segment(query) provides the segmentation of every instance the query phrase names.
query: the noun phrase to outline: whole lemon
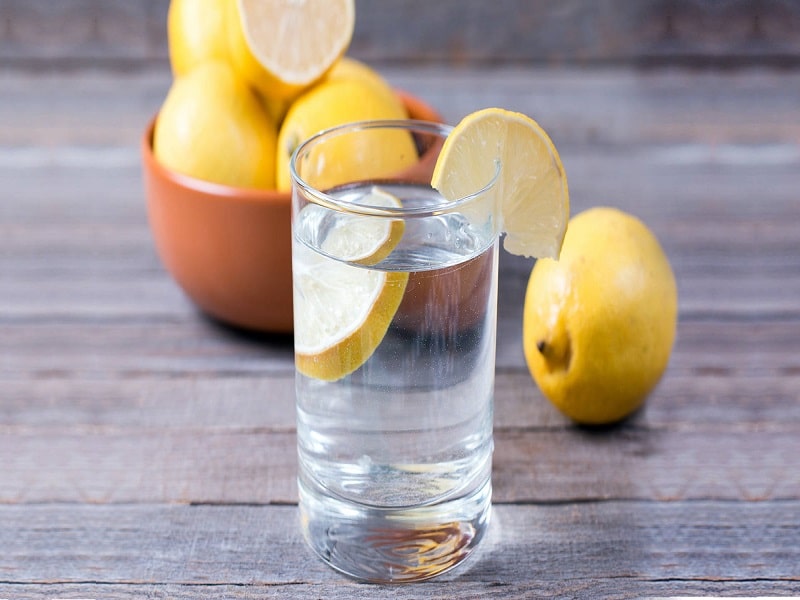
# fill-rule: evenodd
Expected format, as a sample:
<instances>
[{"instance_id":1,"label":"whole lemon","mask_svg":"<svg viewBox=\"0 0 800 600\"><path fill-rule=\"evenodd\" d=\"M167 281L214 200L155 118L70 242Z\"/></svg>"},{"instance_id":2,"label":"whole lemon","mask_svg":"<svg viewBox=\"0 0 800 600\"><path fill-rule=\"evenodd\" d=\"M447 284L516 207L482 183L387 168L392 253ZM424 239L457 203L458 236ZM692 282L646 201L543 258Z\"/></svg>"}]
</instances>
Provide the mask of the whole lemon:
<instances>
[{"instance_id":1,"label":"whole lemon","mask_svg":"<svg viewBox=\"0 0 800 600\"><path fill-rule=\"evenodd\" d=\"M404 107L393 97L389 97L375 85L358 79L345 78L322 82L306 92L293 102L284 119L279 132L276 165L277 190L287 190L291 188L289 161L297 146L319 131L350 122L380 119L399 119L407 117ZM406 131L382 131L340 137L326 144L325 154L317 157L321 168L318 178L310 183L321 189L356 179L375 178L390 175L416 162L418 157L413 139Z\"/></svg>"},{"instance_id":2,"label":"whole lemon","mask_svg":"<svg viewBox=\"0 0 800 600\"><path fill-rule=\"evenodd\" d=\"M198 66L174 81L160 110L155 126L153 144L154 154L160 163L178 172L208 181L240 187L273 189L275 181L275 147L277 136L276 128L257 98L244 82L238 79L231 66L224 62L212 61Z\"/></svg>"},{"instance_id":3,"label":"whole lemon","mask_svg":"<svg viewBox=\"0 0 800 600\"><path fill-rule=\"evenodd\" d=\"M363 62L348 56L344 56L335 64L325 77L325 81L344 80L357 80L362 82L375 88L377 92L385 96L387 104L393 104L397 106L399 112L405 111L403 104L390 85L383 76L370 66Z\"/></svg>"},{"instance_id":4,"label":"whole lemon","mask_svg":"<svg viewBox=\"0 0 800 600\"><path fill-rule=\"evenodd\" d=\"M677 314L677 287L669 261L655 236L639 219L616 209L599 206L578 214L569 223L559 260L539 259L531 272L525 297L523 320L523 343L526 360L532 376L545 396L568 417L581 424L606 424L621 420L639 407L661 377L667 365L675 337Z\"/></svg>"},{"instance_id":5,"label":"whole lemon","mask_svg":"<svg viewBox=\"0 0 800 600\"><path fill-rule=\"evenodd\" d=\"M184 74L199 64L211 60L229 60L228 43L225 24L226 0L171 0L167 18L169 55L173 73L176 77Z\"/></svg>"}]
</instances>

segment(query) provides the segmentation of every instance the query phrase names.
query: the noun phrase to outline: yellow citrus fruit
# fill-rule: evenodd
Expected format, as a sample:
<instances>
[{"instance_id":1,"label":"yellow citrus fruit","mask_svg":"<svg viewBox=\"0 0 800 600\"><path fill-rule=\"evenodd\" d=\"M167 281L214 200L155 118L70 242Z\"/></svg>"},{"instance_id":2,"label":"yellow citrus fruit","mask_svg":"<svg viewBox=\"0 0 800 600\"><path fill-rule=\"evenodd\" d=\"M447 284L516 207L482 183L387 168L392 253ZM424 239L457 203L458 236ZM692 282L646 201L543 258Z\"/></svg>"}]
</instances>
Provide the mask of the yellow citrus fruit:
<instances>
[{"instance_id":1,"label":"yellow citrus fruit","mask_svg":"<svg viewBox=\"0 0 800 600\"><path fill-rule=\"evenodd\" d=\"M386 258L397 245L405 230L405 223L402 219L380 220L355 214L341 214L338 219L336 228L329 231L322 246L323 250L342 260L366 266L376 265ZM399 208L401 204L398 198L374 185L368 195L359 199L359 203L374 206Z\"/></svg>"},{"instance_id":2,"label":"yellow citrus fruit","mask_svg":"<svg viewBox=\"0 0 800 600\"><path fill-rule=\"evenodd\" d=\"M457 125L446 139L432 175L432 186L450 200L472 194L484 188L498 172L496 182L487 198L491 198L494 204L490 209L498 215L500 231L505 231L504 248L514 254L538 257L557 257L563 241L569 217L569 197L566 175L557 150L547 134L534 120L522 114L495 108L487 108L468 115Z\"/></svg>"},{"instance_id":3,"label":"yellow citrus fruit","mask_svg":"<svg viewBox=\"0 0 800 600\"><path fill-rule=\"evenodd\" d=\"M379 93L385 96L387 104L396 104L398 108L398 113L408 116L405 108L400 99L386 80L375 70L365 63L347 56L343 56L332 68L325 77L325 81L347 80L357 80L371 86Z\"/></svg>"},{"instance_id":4,"label":"yellow citrus fruit","mask_svg":"<svg viewBox=\"0 0 800 600\"><path fill-rule=\"evenodd\" d=\"M276 168L277 189L283 191L291 189L289 162L292 154L299 144L320 131L339 125L356 121L382 119L400 119L406 116L402 106L389 99L370 84L357 80L335 80L320 83L294 101L284 119L279 132ZM412 137L405 131L373 131L340 136L327 142L319 151L325 153L310 157L316 161L324 161L324 167L310 183L319 189L354 180L383 177L393 174L415 163L418 158Z\"/></svg>"},{"instance_id":5,"label":"yellow citrus fruit","mask_svg":"<svg viewBox=\"0 0 800 600\"><path fill-rule=\"evenodd\" d=\"M322 255L297 242L293 251L294 295L293 305L295 318L294 334L296 368L307 376L328 381L335 381L353 372L366 362L380 344L402 300L409 273L366 269L348 262L372 266L387 256L398 245L403 233L403 222L355 215L337 215L337 222L328 231L320 246ZM399 200L380 190L374 189L356 203L374 206L400 207ZM296 217L299 221L323 219L329 210L310 203Z\"/></svg>"},{"instance_id":6,"label":"yellow citrus fruit","mask_svg":"<svg viewBox=\"0 0 800 600\"><path fill-rule=\"evenodd\" d=\"M321 78L346 51L352 38L355 19L354 0L228 0L227 28L229 48L232 60L238 71L267 98L292 98Z\"/></svg>"},{"instance_id":7,"label":"yellow citrus fruit","mask_svg":"<svg viewBox=\"0 0 800 600\"><path fill-rule=\"evenodd\" d=\"M578 214L570 222L559 260L544 259L537 261L531 273L524 303L523 328L524 353L531 373L544 395L567 416L582 424L606 424L620 420L638 408L661 377L667 365L675 337L677 314L677 287L670 264L656 237L640 220L615 208L597 207Z\"/></svg>"},{"instance_id":8,"label":"yellow citrus fruit","mask_svg":"<svg viewBox=\"0 0 800 600\"><path fill-rule=\"evenodd\" d=\"M276 128L253 92L236 75L227 63L212 61L198 66L174 81L160 110L154 130L153 150L158 161L170 169L200 179L233 186L272 189L274 184Z\"/></svg>"},{"instance_id":9,"label":"yellow citrus fruit","mask_svg":"<svg viewBox=\"0 0 800 600\"><path fill-rule=\"evenodd\" d=\"M175 76L181 76L197 65L210 60L228 60L228 44L225 25L226 4L228 0L171 0L168 12L168 43L171 66Z\"/></svg>"}]
</instances>

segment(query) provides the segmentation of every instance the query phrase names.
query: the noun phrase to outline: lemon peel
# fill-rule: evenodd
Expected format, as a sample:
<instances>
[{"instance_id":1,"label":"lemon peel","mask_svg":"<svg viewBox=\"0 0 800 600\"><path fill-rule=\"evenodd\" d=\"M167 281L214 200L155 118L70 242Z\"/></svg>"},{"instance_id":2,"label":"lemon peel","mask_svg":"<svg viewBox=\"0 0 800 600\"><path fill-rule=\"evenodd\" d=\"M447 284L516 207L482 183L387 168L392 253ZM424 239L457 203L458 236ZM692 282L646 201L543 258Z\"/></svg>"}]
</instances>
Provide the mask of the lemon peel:
<instances>
[{"instance_id":1,"label":"lemon peel","mask_svg":"<svg viewBox=\"0 0 800 600\"><path fill-rule=\"evenodd\" d=\"M228 44L225 30L226 0L171 0L169 7L167 20L169 57L173 73L176 77L184 75L194 67L210 60L228 60Z\"/></svg>"},{"instance_id":2,"label":"lemon peel","mask_svg":"<svg viewBox=\"0 0 800 600\"><path fill-rule=\"evenodd\" d=\"M273 189L275 184L275 152L277 129L254 93L236 75L230 65L221 61L210 61L197 66L183 76L174 80L159 112L154 131L153 148L157 160L166 167L189 176L217 183L246 188Z\"/></svg>"},{"instance_id":3,"label":"lemon peel","mask_svg":"<svg viewBox=\"0 0 800 600\"><path fill-rule=\"evenodd\" d=\"M291 99L320 79L345 52L352 38L355 20L354 0L228 0L227 29L231 58L238 71L266 97Z\"/></svg>"},{"instance_id":4,"label":"lemon peel","mask_svg":"<svg viewBox=\"0 0 800 600\"><path fill-rule=\"evenodd\" d=\"M291 190L289 162L296 147L318 132L344 124L359 121L407 118L407 113L401 103L374 84L356 78L336 78L329 81L325 80L304 93L292 103L282 122L278 136L276 159L276 186L279 191ZM339 136L328 141L323 147L309 153L308 158L324 165L309 182L320 190L351 181L383 178L417 163L418 157L412 136L406 131L390 131L369 131Z\"/></svg>"},{"instance_id":5,"label":"lemon peel","mask_svg":"<svg viewBox=\"0 0 800 600\"><path fill-rule=\"evenodd\" d=\"M677 317L677 285L668 259L653 233L638 219L617 209L596 207L576 215L570 222L559 261L545 259L537 261L531 272L524 301L523 320L523 348L529 370L544 395L564 414L579 423L596 425L612 423L624 418L641 406L666 369L675 337Z\"/></svg>"},{"instance_id":6,"label":"lemon peel","mask_svg":"<svg viewBox=\"0 0 800 600\"><path fill-rule=\"evenodd\" d=\"M381 343L403 298L409 273L368 269L356 265L374 265L388 256L400 242L405 228L402 220L344 214L340 216L320 244L323 254L317 253L300 242L295 243L294 263L295 359L297 370L304 375L326 381L335 381L355 371L367 361ZM372 206L396 208L402 206L397 198L374 186L358 203ZM312 203L301 209L298 219L316 218L315 212L327 210Z\"/></svg>"}]
</instances>

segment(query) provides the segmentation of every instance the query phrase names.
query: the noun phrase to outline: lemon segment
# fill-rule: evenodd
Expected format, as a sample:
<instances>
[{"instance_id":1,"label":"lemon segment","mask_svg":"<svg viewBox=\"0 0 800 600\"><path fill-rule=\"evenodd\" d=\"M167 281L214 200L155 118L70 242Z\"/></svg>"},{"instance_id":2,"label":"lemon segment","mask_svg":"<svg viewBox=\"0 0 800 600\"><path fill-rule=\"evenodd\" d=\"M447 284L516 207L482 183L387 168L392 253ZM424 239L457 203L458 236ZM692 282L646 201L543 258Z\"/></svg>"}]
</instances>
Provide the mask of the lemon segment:
<instances>
[{"instance_id":1,"label":"lemon segment","mask_svg":"<svg viewBox=\"0 0 800 600\"><path fill-rule=\"evenodd\" d=\"M452 200L472 194L480 190L493 179L499 164L500 174L490 193L495 205L495 213L499 218L499 229L505 233L504 248L512 254L536 257L558 257L569 220L569 197L566 175L557 150L547 134L534 120L523 114L490 107L468 115L453 130L445 141L434 170L431 184L446 198Z\"/></svg>"},{"instance_id":2,"label":"lemon segment","mask_svg":"<svg viewBox=\"0 0 800 600\"><path fill-rule=\"evenodd\" d=\"M243 76L267 98L292 98L321 78L345 52L352 38L355 19L354 0L230 0L227 21L228 43L233 63Z\"/></svg>"},{"instance_id":3,"label":"lemon segment","mask_svg":"<svg viewBox=\"0 0 800 600\"><path fill-rule=\"evenodd\" d=\"M326 381L335 381L355 371L365 363L381 343L403 298L409 273L374 270L351 264L374 265L390 254L400 241L404 227L402 221L354 215L336 215L337 219L320 243L322 254L310 249L301 241L296 241L293 256L295 328L295 360L297 370L304 375ZM379 189L373 188L370 193L358 200L360 204L375 206L400 206L399 200ZM325 218L321 211L332 212L310 203L297 216L298 220Z\"/></svg>"}]
</instances>

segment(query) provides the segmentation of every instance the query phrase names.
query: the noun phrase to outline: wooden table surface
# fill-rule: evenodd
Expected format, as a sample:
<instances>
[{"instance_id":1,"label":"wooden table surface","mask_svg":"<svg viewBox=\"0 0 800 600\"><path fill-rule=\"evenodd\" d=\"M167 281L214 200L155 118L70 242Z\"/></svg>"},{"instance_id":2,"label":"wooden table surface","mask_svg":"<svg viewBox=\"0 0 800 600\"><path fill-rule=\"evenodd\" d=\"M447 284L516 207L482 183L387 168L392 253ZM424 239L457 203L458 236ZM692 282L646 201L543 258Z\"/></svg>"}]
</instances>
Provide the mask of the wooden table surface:
<instances>
[{"instance_id":1,"label":"wooden table surface","mask_svg":"<svg viewBox=\"0 0 800 600\"><path fill-rule=\"evenodd\" d=\"M598 204L614 205L643 218L662 242L676 273L680 298L678 336L667 373L641 412L619 426L598 431L574 427L543 398L526 371L521 346L522 299L532 262L505 255L501 259L495 421L494 518L488 540L464 567L433 582L385 588L348 581L318 561L302 543L297 520L292 338L242 334L208 320L190 304L159 264L146 221L137 140L167 91L169 73L153 67L132 71L0 72L0 483L0 598L428 598L629 597L686 595L800 595L800 74L790 70L696 71L684 70L386 67L390 81L435 105L451 123L478 107L497 105L529 113L551 131L569 175L573 213Z\"/></svg>"}]
</instances>

